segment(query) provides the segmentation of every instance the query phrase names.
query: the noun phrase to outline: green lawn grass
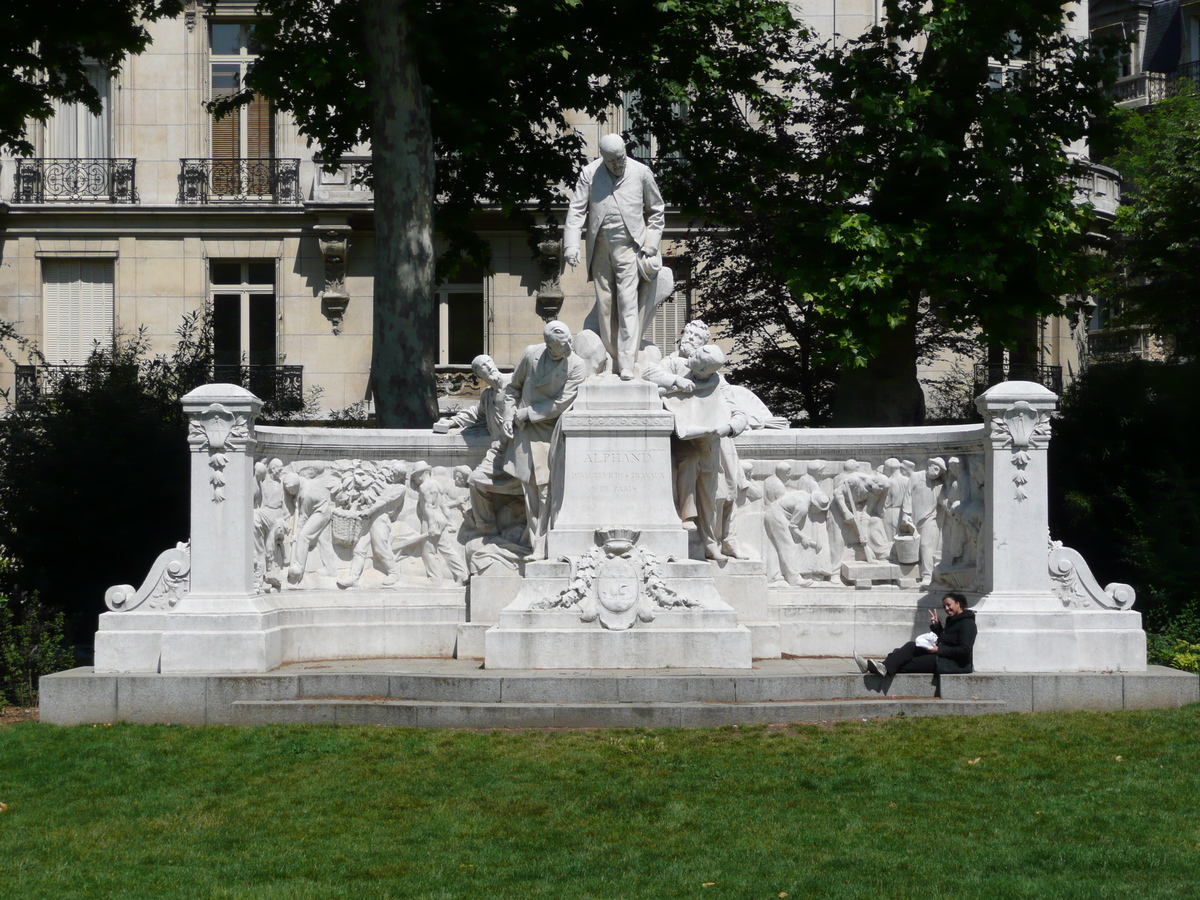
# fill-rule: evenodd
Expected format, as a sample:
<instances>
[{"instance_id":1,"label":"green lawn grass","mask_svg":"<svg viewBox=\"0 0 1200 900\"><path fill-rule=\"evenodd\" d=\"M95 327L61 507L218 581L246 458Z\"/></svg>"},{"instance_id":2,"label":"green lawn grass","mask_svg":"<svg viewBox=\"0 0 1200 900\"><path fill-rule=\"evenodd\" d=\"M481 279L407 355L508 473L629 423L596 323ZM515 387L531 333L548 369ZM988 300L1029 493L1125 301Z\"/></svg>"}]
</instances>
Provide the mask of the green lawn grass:
<instances>
[{"instance_id":1,"label":"green lawn grass","mask_svg":"<svg viewBox=\"0 0 1200 900\"><path fill-rule=\"evenodd\" d=\"M484 732L332 727L55 727L28 722L0 731L0 891L4 898L315 898L776 898L1064 898L1195 897L1200 895L1200 705L1176 710L885 720L824 726L656 731Z\"/></svg>"}]
</instances>

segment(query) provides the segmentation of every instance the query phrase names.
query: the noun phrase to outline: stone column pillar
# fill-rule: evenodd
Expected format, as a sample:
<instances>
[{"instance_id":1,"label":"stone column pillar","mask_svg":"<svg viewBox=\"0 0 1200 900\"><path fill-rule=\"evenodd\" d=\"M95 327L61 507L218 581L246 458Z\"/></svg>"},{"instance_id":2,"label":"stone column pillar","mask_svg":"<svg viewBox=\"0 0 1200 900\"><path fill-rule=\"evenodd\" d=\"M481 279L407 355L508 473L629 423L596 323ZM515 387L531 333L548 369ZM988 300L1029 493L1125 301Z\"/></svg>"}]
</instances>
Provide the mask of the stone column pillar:
<instances>
[{"instance_id":1,"label":"stone column pillar","mask_svg":"<svg viewBox=\"0 0 1200 900\"><path fill-rule=\"evenodd\" d=\"M255 594L253 521L255 422L263 403L249 391L232 384L203 385L180 399L189 421L188 441L191 452L191 568L190 607L198 600L249 597Z\"/></svg>"},{"instance_id":2,"label":"stone column pillar","mask_svg":"<svg viewBox=\"0 0 1200 900\"><path fill-rule=\"evenodd\" d=\"M1068 672L1077 671L1145 671L1145 639L1138 612L1111 608L1074 608L1070 592L1054 582L1049 550L1047 451L1051 429L1049 416L1058 402L1055 394L1039 384L1017 381L997 384L975 400L989 429L984 443L987 481L985 532L980 543L987 555L986 593L978 605L976 619L979 631L974 657L976 671ZM1055 570L1060 578L1076 570L1076 564L1060 567ZM1113 585L1113 590L1128 589L1126 585Z\"/></svg>"},{"instance_id":3,"label":"stone column pillar","mask_svg":"<svg viewBox=\"0 0 1200 900\"><path fill-rule=\"evenodd\" d=\"M1056 407L1057 395L1040 384L1015 380L995 385L975 400L989 430L985 442L988 535L981 542L988 555L986 590L1000 594L1040 594L1051 597L1051 581L1046 563L1048 539L1048 499L1047 448L1050 437L1050 414Z\"/></svg>"}]
</instances>

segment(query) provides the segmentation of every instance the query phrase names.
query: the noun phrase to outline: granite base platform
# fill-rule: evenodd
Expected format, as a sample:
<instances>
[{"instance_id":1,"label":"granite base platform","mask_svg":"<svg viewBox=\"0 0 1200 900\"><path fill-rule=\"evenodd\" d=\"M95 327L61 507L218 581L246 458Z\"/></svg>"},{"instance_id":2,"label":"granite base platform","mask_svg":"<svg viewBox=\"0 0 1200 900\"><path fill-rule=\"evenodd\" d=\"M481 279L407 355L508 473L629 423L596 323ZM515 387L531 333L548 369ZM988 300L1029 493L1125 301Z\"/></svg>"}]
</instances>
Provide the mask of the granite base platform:
<instances>
[{"instance_id":1,"label":"granite base platform","mask_svg":"<svg viewBox=\"0 0 1200 900\"><path fill-rule=\"evenodd\" d=\"M1141 673L981 673L957 676L902 675L887 679L859 674L850 659L816 658L755 661L753 669L601 670L483 670L477 660L431 659L379 659L297 663L260 675L148 674L95 673L91 668L80 668L41 678L41 721L63 725L115 722L248 725L289 722L476 728L590 727L674 727L821 721L903 715L954 715L1065 710L1112 710L1175 707L1200 701L1200 679L1195 675L1153 665Z\"/></svg>"}]
</instances>

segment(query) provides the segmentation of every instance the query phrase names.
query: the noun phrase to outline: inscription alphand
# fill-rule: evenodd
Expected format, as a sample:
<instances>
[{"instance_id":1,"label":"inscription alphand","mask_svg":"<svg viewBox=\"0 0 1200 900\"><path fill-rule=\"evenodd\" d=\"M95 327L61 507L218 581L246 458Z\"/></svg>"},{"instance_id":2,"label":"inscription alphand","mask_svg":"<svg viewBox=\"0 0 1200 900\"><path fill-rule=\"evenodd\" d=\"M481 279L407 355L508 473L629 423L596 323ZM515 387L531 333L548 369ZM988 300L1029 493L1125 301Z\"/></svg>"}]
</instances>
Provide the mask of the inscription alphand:
<instances>
[{"instance_id":1,"label":"inscription alphand","mask_svg":"<svg viewBox=\"0 0 1200 900\"><path fill-rule=\"evenodd\" d=\"M648 451L597 451L585 453L585 462L592 463L618 463L641 462L653 462L654 454Z\"/></svg>"}]
</instances>

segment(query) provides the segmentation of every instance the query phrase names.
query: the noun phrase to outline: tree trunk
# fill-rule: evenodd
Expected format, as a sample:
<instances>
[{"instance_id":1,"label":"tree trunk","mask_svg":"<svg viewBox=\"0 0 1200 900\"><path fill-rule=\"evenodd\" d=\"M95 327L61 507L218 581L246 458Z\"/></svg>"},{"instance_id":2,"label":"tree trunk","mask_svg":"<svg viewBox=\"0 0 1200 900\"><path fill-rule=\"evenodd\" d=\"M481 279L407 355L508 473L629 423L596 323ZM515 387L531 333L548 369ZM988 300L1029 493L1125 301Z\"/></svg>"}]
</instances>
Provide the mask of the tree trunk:
<instances>
[{"instance_id":1,"label":"tree trunk","mask_svg":"<svg viewBox=\"0 0 1200 900\"><path fill-rule=\"evenodd\" d=\"M373 112L372 163L375 210L375 263L371 384L379 428L429 428L438 416L434 367L437 337L433 298L434 278L433 226L434 176L433 139L428 105L416 62L406 4L400 0L362 0L363 44L369 60L367 80Z\"/></svg>"},{"instance_id":2,"label":"tree trunk","mask_svg":"<svg viewBox=\"0 0 1200 900\"><path fill-rule=\"evenodd\" d=\"M918 425L924 422L925 411L924 394L917 377L917 353L916 336L917 302L914 298L904 322L884 335L878 352L864 368L845 369L838 383L832 410L832 424L839 427L872 427Z\"/></svg>"}]
</instances>

